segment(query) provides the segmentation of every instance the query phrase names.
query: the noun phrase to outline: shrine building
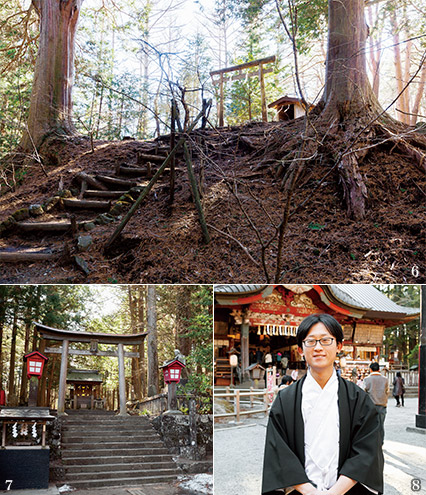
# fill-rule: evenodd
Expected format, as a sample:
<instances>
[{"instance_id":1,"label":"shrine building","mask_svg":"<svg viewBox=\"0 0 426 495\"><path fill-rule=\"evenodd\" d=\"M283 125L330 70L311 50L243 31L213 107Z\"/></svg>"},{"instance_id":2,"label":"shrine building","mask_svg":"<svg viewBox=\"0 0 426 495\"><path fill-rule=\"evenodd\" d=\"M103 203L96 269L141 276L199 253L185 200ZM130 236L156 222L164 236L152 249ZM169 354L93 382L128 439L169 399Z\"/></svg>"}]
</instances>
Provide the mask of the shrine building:
<instances>
[{"instance_id":1,"label":"shrine building","mask_svg":"<svg viewBox=\"0 0 426 495\"><path fill-rule=\"evenodd\" d=\"M243 375L252 363L262 363L267 353L272 355L274 364L285 363L287 369L305 369L304 363L297 351L296 335L299 323L307 316L317 313L328 313L338 320L344 331L344 340L341 356L353 363L363 363L365 367L373 360L379 361L382 351L384 328L395 326L419 317L420 312L419 308L403 307L392 301L372 285L356 284L304 285L215 285L214 355L215 359L215 385L228 385L230 381L230 355L234 353L238 355L239 364Z\"/></svg>"}]
</instances>

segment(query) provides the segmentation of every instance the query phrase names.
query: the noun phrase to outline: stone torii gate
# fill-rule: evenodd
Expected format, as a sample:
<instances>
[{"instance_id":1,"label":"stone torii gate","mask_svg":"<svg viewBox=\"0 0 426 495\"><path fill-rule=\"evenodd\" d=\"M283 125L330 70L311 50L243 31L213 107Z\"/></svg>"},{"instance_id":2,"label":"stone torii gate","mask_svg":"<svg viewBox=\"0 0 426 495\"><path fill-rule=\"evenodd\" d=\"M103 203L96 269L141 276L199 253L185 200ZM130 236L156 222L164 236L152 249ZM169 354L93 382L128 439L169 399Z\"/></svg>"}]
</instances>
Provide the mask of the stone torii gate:
<instances>
[{"instance_id":1,"label":"stone torii gate","mask_svg":"<svg viewBox=\"0 0 426 495\"><path fill-rule=\"evenodd\" d=\"M139 357L139 353L135 352L124 352L124 345L140 345L148 334L148 332L137 334L130 334L124 335L70 331L53 328L34 322L35 327L39 333L44 339L62 342L62 347L58 348L48 347L44 349L44 353L52 353L61 354L61 363L59 383L58 406L57 412L58 416L65 414L65 400L68 359L69 354L74 355L113 356L118 357L119 385L119 415L123 416L127 415L126 408L126 390L125 379L124 358L129 357L134 358ZM69 349L70 342L86 343L90 344L90 349ZM98 344L108 344L117 345L117 351L103 351L98 349Z\"/></svg>"}]
</instances>

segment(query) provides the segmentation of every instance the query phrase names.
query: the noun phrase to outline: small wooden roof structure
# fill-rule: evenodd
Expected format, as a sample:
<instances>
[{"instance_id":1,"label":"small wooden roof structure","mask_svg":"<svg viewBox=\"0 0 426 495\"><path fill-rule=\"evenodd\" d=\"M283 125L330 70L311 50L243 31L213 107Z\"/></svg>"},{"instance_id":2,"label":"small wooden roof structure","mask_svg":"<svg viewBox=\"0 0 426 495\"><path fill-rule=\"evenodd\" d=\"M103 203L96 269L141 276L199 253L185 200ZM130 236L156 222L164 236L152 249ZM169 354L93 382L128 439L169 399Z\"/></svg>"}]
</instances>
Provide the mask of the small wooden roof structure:
<instances>
[{"instance_id":1,"label":"small wooden roof structure","mask_svg":"<svg viewBox=\"0 0 426 495\"><path fill-rule=\"evenodd\" d=\"M285 95L278 99L268 105L268 108L274 108L277 112L277 116L280 121L292 120L305 114L305 105L300 98ZM314 105L308 103L309 111L311 111L314 107Z\"/></svg>"},{"instance_id":2,"label":"small wooden roof structure","mask_svg":"<svg viewBox=\"0 0 426 495\"><path fill-rule=\"evenodd\" d=\"M99 384L103 382L103 379L98 370L90 370L74 369L70 369L67 375L67 383L71 384L74 383L82 383Z\"/></svg>"}]
</instances>

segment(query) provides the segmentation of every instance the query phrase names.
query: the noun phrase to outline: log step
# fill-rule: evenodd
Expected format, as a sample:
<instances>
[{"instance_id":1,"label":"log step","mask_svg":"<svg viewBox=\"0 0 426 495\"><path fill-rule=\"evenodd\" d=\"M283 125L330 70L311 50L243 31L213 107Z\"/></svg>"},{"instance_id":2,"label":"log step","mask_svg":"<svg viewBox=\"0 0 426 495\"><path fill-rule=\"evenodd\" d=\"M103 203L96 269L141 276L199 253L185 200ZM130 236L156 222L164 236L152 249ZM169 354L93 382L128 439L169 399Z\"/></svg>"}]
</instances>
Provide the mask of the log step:
<instances>
[{"instance_id":1,"label":"log step","mask_svg":"<svg viewBox=\"0 0 426 495\"><path fill-rule=\"evenodd\" d=\"M163 163L167 157L167 156L156 155L150 154L140 153L137 155L137 159L139 163L144 161L146 162Z\"/></svg>"},{"instance_id":2,"label":"log step","mask_svg":"<svg viewBox=\"0 0 426 495\"><path fill-rule=\"evenodd\" d=\"M75 179L81 182L82 184L85 183L96 189L101 190L108 190L107 186L93 177L84 172L79 172L75 177Z\"/></svg>"},{"instance_id":3,"label":"log step","mask_svg":"<svg viewBox=\"0 0 426 495\"><path fill-rule=\"evenodd\" d=\"M61 222L55 221L57 222L17 222L16 226L20 231L25 232L66 232L72 228L72 225L71 221L67 221ZM85 224L91 221L81 221L76 223L79 228L84 227Z\"/></svg>"},{"instance_id":4,"label":"log step","mask_svg":"<svg viewBox=\"0 0 426 495\"><path fill-rule=\"evenodd\" d=\"M65 198L67 199L63 199L63 203L67 208L90 209L94 209L109 210L111 206L111 201L84 200Z\"/></svg>"},{"instance_id":5,"label":"log step","mask_svg":"<svg viewBox=\"0 0 426 495\"><path fill-rule=\"evenodd\" d=\"M121 188L125 189L129 189L138 185L138 182L115 178L113 177L101 175L97 175L95 179L109 185L115 186L119 189Z\"/></svg>"},{"instance_id":6,"label":"log step","mask_svg":"<svg viewBox=\"0 0 426 495\"><path fill-rule=\"evenodd\" d=\"M44 250L39 250L19 249L21 250L7 251L0 251L0 261L5 262L13 263L26 262L35 262L47 260L51 260L59 258L63 253L63 251L55 252L48 251Z\"/></svg>"},{"instance_id":7,"label":"log step","mask_svg":"<svg viewBox=\"0 0 426 495\"><path fill-rule=\"evenodd\" d=\"M141 176L147 176L148 172L149 171L145 168L135 167L122 166L118 166L116 171L117 175Z\"/></svg>"},{"instance_id":8,"label":"log step","mask_svg":"<svg viewBox=\"0 0 426 495\"><path fill-rule=\"evenodd\" d=\"M123 190L117 191L110 191L90 190L85 190L83 194L84 196L89 198L92 197L106 198L117 199L121 197L125 192Z\"/></svg>"}]
</instances>

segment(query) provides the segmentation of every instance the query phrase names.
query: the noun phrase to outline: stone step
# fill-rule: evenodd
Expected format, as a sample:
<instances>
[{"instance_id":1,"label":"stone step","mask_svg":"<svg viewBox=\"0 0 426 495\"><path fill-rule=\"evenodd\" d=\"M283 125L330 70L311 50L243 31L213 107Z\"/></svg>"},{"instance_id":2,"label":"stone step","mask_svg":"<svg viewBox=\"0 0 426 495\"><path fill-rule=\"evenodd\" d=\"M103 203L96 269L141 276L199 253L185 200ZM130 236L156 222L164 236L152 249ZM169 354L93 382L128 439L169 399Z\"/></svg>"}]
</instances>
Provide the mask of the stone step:
<instances>
[{"instance_id":1,"label":"stone step","mask_svg":"<svg viewBox=\"0 0 426 495\"><path fill-rule=\"evenodd\" d=\"M90 465L109 464L116 463L127 464L131 462L139 463L162 462L174 462L171 454L135 455L134 456L133 451L126 455L109 455L105 456L83 457L84 456L76 457L66 457L62 459L64 466L85 465L89 466Z\"/></svg>"},{"instance_id":2,"label":"stone step","mask_svg":"<svg viewBox=\"0 0 426 495\"><path fill-rule=\"evenodd\" d=\"M88 449L86 444L84 450L79 443L77 448L64 445L62 451L62 455L63 459L68 458L84 457L111 456L140 456L163 455L169 454L168 450L163 446L151 447L153 448L145 447L139 447L125 448L121 447L112 448L108 448L103 445L103 448L95 449Z\"/></svg>"},{"instance_id":3,"label":"stone step","mask_svg":"<svg viewBox=\"0 0 426 495\"><path fill-rule=\"evenodd\" d=\"M122 472L154 470L159 470L161 471L165 469L170 470L176 470L176 464L172 461L166 461L162 462L150 462L136 463L136 462L127 464L123 463L93 464L89 465L88 464L70 465L65 467L67 475L78 473L91 473L93 478L98 476L94 474L99 472L102 476L104 472L118 473Z\"/></svg>"},{"instance_id":4,"label":"stone step","mask_svg":"<svg viewBox=\"0 0 426 495\"><path fill-rule=\"evenodd\" d=\"M154 431L151 425L139 424L133 425L125 424L121 425L111 424L96 425L78 424L67 424L62 427L63 431L77 432L80 431L87 433L94 432L104 432L113 431L126 432L130 431L135 432L154 432Z\"/></svg>"},{"instance_id":5,"label":"stone step","mask_svg":"<svg viewBox=\"0 0 426 495\"><path fill-rule=\"evenodd\" d=\"M79 481L75 480L68 482L72 487L82 489L88 489L102 487L109 487L111 488L125 485L129 487L132 486L137 486L143 484L163 483L175 480L177 478L177 474L168 474L170 475L152 476L145 476L130 478L96 479Z\"/></svg>"},{"instance_id":6,"label":"stone step","mask_svg":"<svg viewBox=\"0 0 426 495\"><path fill-rule=\"evenodd\" d=\"M63 443L69 445L69 444L80 443L86 444L125 443L129 442L129 440L133 443L138 443L144 445L147 443L157 442L161 442L159 436L153 432L148 434L136 434L133 432L126 432L122 434L118 433L111 435L108 431L107 433L103 432L96 435L85 435L83 436L69 433L68 432L62 436Z\"/></svg>"},{"instance_id":7,"label":"stone step","mask_svg":"<svg viewBox=\"0 0 426 495\"><path fill-rule=\"evenodd\" d=\"M175 475L179 474L179 470L175 467L174 469L151 469L129 470L118 472L112 472L108 470L98 471L95 473L67 473L65 479L73 485L73 481L82 481L94 479L105 480L123 478L129 479L133 478L154 477L160 476Z\"/></svg>"},{"instance_id":8,"label":"stone step","mask_svg":"<svg viewBox=\"0 0 426 495\"><path fill-rule=\"evenodd\" d=\"M63 449L67 448L74 449L83 448L89 450L111 449L115 449L123 447L123 445L137 449L138 448L153 448L157 447L163 444L159 438L157 441L141 441L137 442L129 441L129 437L123 437L122 441L106 442L99 443L89 442L82 443L72 442L67 442L63 444Z\"/></svg>"},{"instance_id":9,"label":"stone step","mask_svg":"<svg viewBox=\"0 0 426 495\"><path fill-rule=\"evenodd\" d=\"M145 417L141 416L122 416L102 414L97 415L85 414L71 414L61 420L64 424L75 423L75 422L84 424L89 423L105 422L124 423L143 423L150 424L150 420Z\"/></svg>"}]
</instances>

